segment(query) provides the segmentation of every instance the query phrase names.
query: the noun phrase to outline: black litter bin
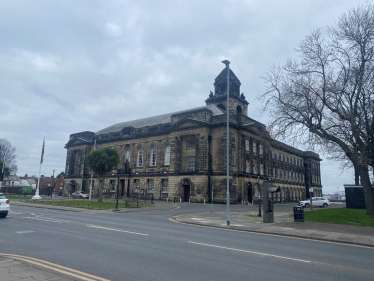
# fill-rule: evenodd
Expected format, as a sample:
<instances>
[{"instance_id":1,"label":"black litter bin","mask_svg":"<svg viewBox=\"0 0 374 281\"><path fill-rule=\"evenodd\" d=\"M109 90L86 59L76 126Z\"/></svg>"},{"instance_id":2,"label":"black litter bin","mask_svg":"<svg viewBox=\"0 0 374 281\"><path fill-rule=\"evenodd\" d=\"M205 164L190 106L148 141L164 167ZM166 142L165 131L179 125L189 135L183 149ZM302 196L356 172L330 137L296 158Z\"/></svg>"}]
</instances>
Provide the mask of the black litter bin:
<instances>
[{"instance_id":1,"label":"black litter bin","mask_svg":"<svg viewBox=\"0 0 374 281\"><path fill-rule=\"evenodd\" d=\"M294 208L293 206L294 214L294 221L297 222L304 222L304 212L303 207L299 206L295 206Z\"/></svg>"}]
</instances>

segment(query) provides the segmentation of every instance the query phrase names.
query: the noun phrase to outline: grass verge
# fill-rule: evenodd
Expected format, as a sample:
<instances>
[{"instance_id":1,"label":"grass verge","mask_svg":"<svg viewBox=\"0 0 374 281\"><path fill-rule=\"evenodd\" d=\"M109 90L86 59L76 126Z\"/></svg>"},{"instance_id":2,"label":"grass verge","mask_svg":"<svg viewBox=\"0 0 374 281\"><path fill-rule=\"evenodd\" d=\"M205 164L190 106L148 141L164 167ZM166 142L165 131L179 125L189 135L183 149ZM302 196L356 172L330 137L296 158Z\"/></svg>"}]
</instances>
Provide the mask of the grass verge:
<instances>
[{"instance_id":1,"label":"grass verge","mask_svg":"<svg viewBox=\"0 0 374 281\"><path fill-rule=\"evenodd\" d=\"M61 201L54 200L48 201L50 200L28 200L28 203L42 204L46 205L65 206L74 207L78 207L94 209L104 209L115 208L115 202L109 201L105 201L101 204L100 205L97 201L93 201L89 202L88 200L59 200ZM136 202L131 202L126 205L126 203L118 201L118 208L134 208L138 207ZM153 206L153 204L143 204L143 206ZM25 202L25 200L22 201Z\"/></svg>"},{"instance_id":2,"label":"grass verge","mask_svg":"<svg viewBox=\"0 0 374 281\"><path fill-rule=\"evenodd\" d=\"M311 211L304 212L304 217L305 221L325 223L339 224L350 225L365 227L374 227L374 216L366 215L366 210L358 209L334 208L329 209L323 209Z\"/></svg>"}]
</instances>

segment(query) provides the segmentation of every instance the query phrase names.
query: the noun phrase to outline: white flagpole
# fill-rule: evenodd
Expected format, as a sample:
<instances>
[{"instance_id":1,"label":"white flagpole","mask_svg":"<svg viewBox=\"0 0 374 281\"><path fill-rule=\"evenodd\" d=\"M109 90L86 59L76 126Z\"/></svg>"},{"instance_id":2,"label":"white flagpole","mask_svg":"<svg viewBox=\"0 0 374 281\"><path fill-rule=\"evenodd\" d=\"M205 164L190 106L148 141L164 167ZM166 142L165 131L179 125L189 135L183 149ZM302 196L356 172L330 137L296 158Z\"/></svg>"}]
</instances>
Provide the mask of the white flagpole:
<instances>
[{"instance_id":1,"label":"white flagpole","mask_svg":"<svg viewBox=\"0 0 374 281\"><path fill-rule=\"evenodd\" d=\"M39 194L40 177L41 171L41 167L44 157L45 142L45 138L44 137L43 142L42 152L40 164L39 175L38 183L35 195L31 198L34 199L42 199Z\"/></svg>"},{"instance_id":2,"label":"white flagpole","mask_svg":"<svg viewBox=\"0 0 374 281\"><path fill-rule=\"evenodd\" d=\"M39 190L40 178L41 169L41 165L40 163L39 176L38 183L35 195L31 198L34 199L42 199L39 194Z\"/></svg>"}]
</instances>

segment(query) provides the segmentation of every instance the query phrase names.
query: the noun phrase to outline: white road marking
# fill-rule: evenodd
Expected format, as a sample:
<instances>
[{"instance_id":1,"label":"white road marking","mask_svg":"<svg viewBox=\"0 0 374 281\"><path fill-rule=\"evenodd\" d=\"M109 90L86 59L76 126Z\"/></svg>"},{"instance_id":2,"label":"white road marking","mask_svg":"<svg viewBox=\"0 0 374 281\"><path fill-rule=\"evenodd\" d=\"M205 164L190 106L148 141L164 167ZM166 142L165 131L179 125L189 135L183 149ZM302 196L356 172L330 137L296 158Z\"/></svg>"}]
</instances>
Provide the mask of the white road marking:
<instances>
[{"instance_id":1,"label":"white road marking","mask_svg":"<svg viewBox=\"0 0 374 281\"><path fill-rule=\"evenodd\" d=\"M205 221L207 219L197 218L191 218L192 220L196 220Z\"/></svg>"},{"instance_id":2,"label":"white road marking","mask_svg":"<svg viewBox=\"0 0 374 281\"><path fill-rule=\"evenodd\" d=\"M37 217L24 217L22 218L31 219L45 221L51 222L62 223L67 223L71 221L60 220L51 218Z\"/></svg>"},{"instance_id":3,"label":"white road marking","mask_svg":"<svg viewBox=\"0 0 374 281\"><path fill-rule=\"evenodd\" d=\"M108 230L114 231L127 233L132 234L147 236L149 235L147 234L133 232L122 230L108 228L92 225L85 225L88 227L103 229Z\"/></svg>"},{"instance_id":4,"label":"white road marking","mask_svg":"<svg viewBox=\"0 0 374 281\"><path fill-rule=\"evenodd\" d=\"M310 263L310 261L298 259L281 256L269 254L264 253L256 252L245 250L232 248L213 245L201 243L190 241L188 241L188 243L211 247L235 251L248 253L260 255L273 257L278 258L285 259L302 262L309 263Z\"/></svg>"},{"instance_id":5,"label":"white road marking","mask_svg":"<svg viewBox=\"0 0 374 281\"><path fill-rule=\"evenodd\" d=\"M15 233L23 234L35 232L33 231L19 231Z\"/></svg>"}]
</instances>

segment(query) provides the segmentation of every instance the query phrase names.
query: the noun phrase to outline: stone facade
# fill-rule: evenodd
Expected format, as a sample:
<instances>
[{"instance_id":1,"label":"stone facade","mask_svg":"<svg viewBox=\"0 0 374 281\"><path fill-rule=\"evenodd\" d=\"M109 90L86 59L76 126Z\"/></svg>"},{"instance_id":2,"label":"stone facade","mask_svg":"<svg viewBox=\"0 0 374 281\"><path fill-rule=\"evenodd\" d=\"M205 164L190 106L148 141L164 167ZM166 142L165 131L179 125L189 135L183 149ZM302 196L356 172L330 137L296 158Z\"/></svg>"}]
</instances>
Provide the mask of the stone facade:
<instances>
[{"instance_id":1,"label":"stone facade","mask_svg":"<svg viewBox=\"0 0 374 281\"><path fill-rule=\"evenodd\" d=\"M116 149L121 157L121 164L105 179L103 192L114 195L118 185L120 195L133 197L196 202L210 201L226 203L226 117L227 81L225 68L218 76L214 84L216 93L211 93L206 101L206 106L184 111L116 124L97 132L84 132L72 134L66 146L67 152L65 175L65 193L71 193L77 190L88 192L90 185L91 172L85 163L85 155L92 150L96 139L98 148L109 146ZM314 196L322 196L319 154L299 150L271 138L264 125L247 116L248 103L244 95L240 93L240 81L230 69L230 137L229 141L230 161L230 199L232 203L253 202L258 198L260 185L270 178L281 191L274 194L275 202L295 201L309 196L309 186L314 187ZM102 185L98 183L98 178L93 174L94 196Z\"/></svg>"}]
</instances>

